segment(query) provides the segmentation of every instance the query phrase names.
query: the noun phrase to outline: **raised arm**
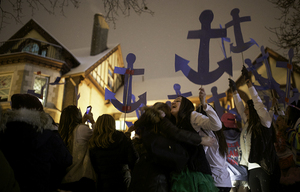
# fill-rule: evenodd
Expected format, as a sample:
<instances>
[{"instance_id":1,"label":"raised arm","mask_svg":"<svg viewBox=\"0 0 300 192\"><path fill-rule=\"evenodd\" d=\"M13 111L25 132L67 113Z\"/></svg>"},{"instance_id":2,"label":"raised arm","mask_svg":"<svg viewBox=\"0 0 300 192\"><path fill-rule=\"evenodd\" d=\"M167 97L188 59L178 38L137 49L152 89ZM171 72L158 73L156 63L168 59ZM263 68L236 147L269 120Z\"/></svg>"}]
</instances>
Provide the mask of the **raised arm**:
<instances>
[{"instance_id":1,"label":"raised arm","mask_svg":"<svg viewBox=\"0 0 300 192\"><path fill-rule=\"evenodd\" d=\"M240 99L240 95L238 94L235 82L231 79L229 77L229 86L231 89L233 93L234 104L235 104L237 110L241 117L243 121L243 122L247 122L247 118L245 112L244 114L245 108L241 98Z\"/></svg>"},{"instance_id":2,"label":"raised arm","mask_svg":"<svg viewBox=\"0 0 300 192\"><path fill-rule=\"evenodd\" d=\"M272 119L269 113L262 102L261 98L259 97L257 92L253 85L252 86L251 78L249 77L247 69L243 65L242 73L245 78L246 83L248 87L251 97L253 101L254 107L257 112L259 117L261 121L261 124L266 127L269 128L271 127Z\"/></svg>"},{"instance_id":3,"label":"raised arm","mask_svg":"<svg viewBox=\"0 0 300 192\"><path fill-rule=\"evenodd\" d=\"M209 105L207 105L205 101L206 95L204 88L200 88L199 91L199 96L200 102L203 107L204 111L205 111L207 116L204 115L195 111L194 110L191 114L191 123L194 129L198 132L199 132L201 128L208 130L218 131L219 130L222 128L222 124L219 117L218 116L214 109Z\"/></svg>"},{"instance_id":4,"label":"raised arm","mask_svg":"<svg viewBox=\"0 0 300 192\"><path fill-rule=\"evenodd\" d=\"M254 104L254 108L255 108L258 114L261 121L261 124L266 127L270 128L271 127L272 119L269 113L262 102L262 101L258 95L254 87L252 85L250 88L249 86L249 91L252 98Z\"/></svg>"}]
</instances>

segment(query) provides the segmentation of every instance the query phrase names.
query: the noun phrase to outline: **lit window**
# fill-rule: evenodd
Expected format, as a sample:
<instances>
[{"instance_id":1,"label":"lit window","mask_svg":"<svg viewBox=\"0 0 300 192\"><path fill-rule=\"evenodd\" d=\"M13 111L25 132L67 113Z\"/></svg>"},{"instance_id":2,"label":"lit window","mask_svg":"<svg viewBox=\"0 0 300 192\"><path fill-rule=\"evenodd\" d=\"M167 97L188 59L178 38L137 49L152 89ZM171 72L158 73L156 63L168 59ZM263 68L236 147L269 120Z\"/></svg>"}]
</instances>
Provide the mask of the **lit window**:
<instances>
[{"instance_id":1,"label":"lit window","mask_svg":"<svg viewBox=\"0 0 300 192\"><path fill-rule=\"evenodd\" d=\"M4 75L0 75L0 101L7 101L9 96L11 87L12 75L7 75L8 74Z\"/></svg>"},{"instance_id":2,"label":"lit window","mask_svg":"<svg viewBox=\"0 0 300 192\"><path fill-rule=\"evenodd\" d=\"M44 106L45 106L47 98L48 88L49 77L42 76L40 75L36 75L34 81L33 89L35 90L35 93L39 94L43 94L43 96L41 100L40 98L40 100ZM43 89L43 93L42 92Z\"/></svg>"},{"instance_id":3,"label":"lit window","mask_svg":"<svg viewBox=\"0 0 300 192\"><path fill-rule=\"evenodd\" d=\"M40 53L39 52L39 47L37 43L30 43L26 45L22 50L24 52L28 52L36 54Z\"/></svg>"},{"instance_id":4,"label":"lit window","mask_svg":"<svg viewBox=\"0 0 300 192\"><path fill-rule=\"evenodd\" d=\"M119 120L115 120L115 124L116 130L122 131L126 130L126 125L124 121Z\"/></svg>"},{"instance_id":5,"label":"lit window","mask_svg":"<svg viewBox=\"0 0 300 192\"><path fill-rule=\"evenodd\" d=\"M45 50L42 50L41 55L45 57L47 56L47 50L43 49Z\"/></svg>"}]
</instances>

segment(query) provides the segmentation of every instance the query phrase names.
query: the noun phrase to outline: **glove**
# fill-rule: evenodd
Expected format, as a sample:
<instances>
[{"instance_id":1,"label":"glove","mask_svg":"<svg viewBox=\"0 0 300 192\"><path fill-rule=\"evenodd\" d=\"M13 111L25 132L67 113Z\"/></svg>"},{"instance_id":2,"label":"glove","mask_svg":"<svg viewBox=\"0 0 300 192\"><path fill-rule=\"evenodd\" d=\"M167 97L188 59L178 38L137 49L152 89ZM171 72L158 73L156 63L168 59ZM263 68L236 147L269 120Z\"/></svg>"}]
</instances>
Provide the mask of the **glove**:
<instances>
[{"instance_id":1,"label":"glove","mask_svg":"<svg viewBox=\"0 0 300 192\"><path fill-rule=\"evenodd\" d=\"M229 78L228 81L229 79L229 87L231 88L232 92L235 92L237 90L236 85L236 84L233 80Z\"/></svg>"},{"instance_id":2,"label":"glove","mask_svg":"<svg viewBox=\"0 0 300 192\"><path fill-rule=\"evenodd\" d=\"M241 71L242 71L242 76L244 76L245 80L245 81L250 80L250 77L248 71L244 65Z\"/></svg>"}]
</instances>

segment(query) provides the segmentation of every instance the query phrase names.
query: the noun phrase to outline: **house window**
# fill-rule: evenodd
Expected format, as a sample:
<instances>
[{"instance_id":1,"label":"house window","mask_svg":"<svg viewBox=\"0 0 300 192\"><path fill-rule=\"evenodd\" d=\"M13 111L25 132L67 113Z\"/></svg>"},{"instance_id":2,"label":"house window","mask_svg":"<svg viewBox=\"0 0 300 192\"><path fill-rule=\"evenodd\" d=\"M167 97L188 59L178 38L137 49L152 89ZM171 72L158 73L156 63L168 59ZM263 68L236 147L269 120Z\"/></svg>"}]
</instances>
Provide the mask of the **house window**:
<instances>
[{"instance_id":1,"label":"house window","mask_svg":"<svg viewBox=\"0 0 300 192\"><path fill-rule=\"evenodd\" d=\"M40 98L41 103L45 106L47 99L48 87L49 77L38 75L36 75L34 81L33 89L35 90L35 93L40 94L44 95L43 96L41 100Z\"/></svg>"},{"instance_id":2,"label":"house window","mask_svg":"<svg viewBox=\"0 0 300 192\"><path fill-rule=\"evenodd\" d=\"M47 50L43 49L45 50L42 50L41 55L45 57L47 56Z\"/></svg>"},{"instance_id":3,"label":"house window","mask_svg":"<svg viewBox=\"0 0 300 192\"><path fill-rule=\"evenodd\" d=\"M8 74L4 75L0 75L0 101L7 101L9 96L11 87L12 75L7 75Z\"/></svg>"},{"instance_id":4,"label":"house window","mask_svg":"<svg viewBox=\"0 0 300 192\"><path fill-rule=\"evenodd\" d=\"M127 130L126 129L126 125L124 121L116 120L115 119L115 124L116 130L123 131Z\"/></svg>"},{"instance_id":5,"label":"house window","mask_svg":"<svg viewBox=\"0 0 300 192\"><path fill-rule=\"evenodd\" d=\"M46 57L47 55L48 45L42 45L41 47L41 51L40 52L41 56Z\"/></svg>"},{"instance_id":6,"label":"house window","mask_svg":"<svg viewBox=\"0 0 300 192\"><path fill-rule=\"evenodd\" d=\"M30 43L26 45L22 50L24 52L28 52L36 54L40 53L39 52L39 45L36 43Z\"/></svg>"}]
</instances>

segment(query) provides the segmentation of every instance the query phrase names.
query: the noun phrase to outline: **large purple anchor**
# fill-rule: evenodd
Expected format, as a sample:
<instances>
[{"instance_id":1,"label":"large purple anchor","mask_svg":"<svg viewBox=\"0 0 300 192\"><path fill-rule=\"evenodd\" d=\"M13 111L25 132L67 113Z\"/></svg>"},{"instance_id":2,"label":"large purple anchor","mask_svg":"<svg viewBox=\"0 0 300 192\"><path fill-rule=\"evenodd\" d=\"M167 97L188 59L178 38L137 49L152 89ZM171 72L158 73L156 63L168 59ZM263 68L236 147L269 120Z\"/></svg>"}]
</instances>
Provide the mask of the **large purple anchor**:
<instances>
[{"instance_id":1,"label":"large purple anchor","mask_svg":"<svg viewBox=\"0 0 300 192\"><path fill-rule=\"evenodd\" d=\"M200 15L199 20L201 24L201 30L189 31L187 39L200 39L200 46L198 56L198 71L195 71L188 66L189 61L175 54L175 72L181 70L186 77L192 82L199 85L206 85L210 84L214 82L222 76L224 72L225 72L232 76L232 61L231 57L230 57L218 62L219 67L213 71L209 72L209 46L211 38L222 38L227 36L226 29L211 29L211 23L214 16L212 10L204 10Z\"/></svg>"},{"instance_id":2,"label":"large purple anchor","mask_svg":"<svg viewBox=\"0 0 300 192\"><path fill-rule=\"evenodd\" d=\"M139 99L138 101L133 103L131 102L132 94L132 75L140 75L144 74L144 69L133 69L133 63L135 62L136 58L136 57L133 53L129 53L126 58L126 60L128 64L128 68L124 68L116 67L115 66L114 73L121 74L125 75L125 79L123 95L123 103L119 102L115 97L115 93L109 91L106 87L105 92L105 100L109 99L114 106L120 111L125 113L129 113L137 109L142 104L146 105L146 92L139 96L138 95Z\"/></svg>"},{"instance_id":3,"label":"large purple anchor","mask_svg":"<svg viewBox=\"0 0 300 192\"><path fill-rule=\"evenodd\" d=\"M234 32L236 41L236 46L233 46L233 43L230 44L230 50L234 53L239 53L244 51L251 47L251 46L255 44L258 46L254 39L250 38L250 41L245 43L242 35L240 23L243 22L251 21L251 20L250 16L240 17L239 16L239 12L240 12L238 8L236 8L232 10L231 13L233 20L224 25L226 29L231 26L235 27L234 28Z\"/></svg>"}]
</instances>

